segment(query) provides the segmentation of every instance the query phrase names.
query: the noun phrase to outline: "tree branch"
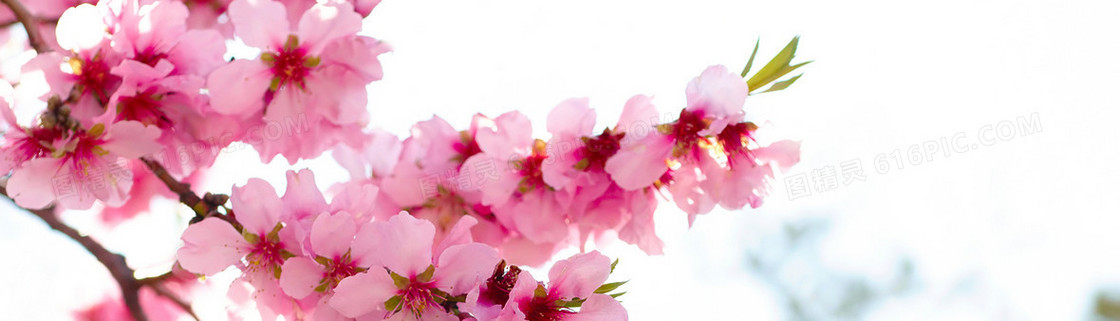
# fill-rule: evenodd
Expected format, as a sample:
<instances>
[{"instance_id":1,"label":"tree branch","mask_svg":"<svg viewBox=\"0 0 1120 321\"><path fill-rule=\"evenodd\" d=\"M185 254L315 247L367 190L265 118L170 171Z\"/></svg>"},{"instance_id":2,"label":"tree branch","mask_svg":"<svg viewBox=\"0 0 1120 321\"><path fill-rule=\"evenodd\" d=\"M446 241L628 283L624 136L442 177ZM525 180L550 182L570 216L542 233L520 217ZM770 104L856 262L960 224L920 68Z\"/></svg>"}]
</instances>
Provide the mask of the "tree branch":
<instances>
[{"instance_id":1,"label":"tree branch","mask_svg":"<svg viewBox=\"0 0 1120 321\"><path fill-rule=\"evenodd\" d=\"M28 37L30 45L39 53L43 53L51 51L45 42L42 36L39 32L39 28L38 19L31 14L18 0L0 0L10 9L24 27Z\"/></svg>"},{"instance_id":2,"label":"tree branch","mask_svg":"<svg viewBox=\"0 0 1120 321\"><path fill-rule=\"evenodd\" d=\"M47 208L35 210L31 209L26 210L43 220L49 227L63 234L77 242L97 259L110 273L117 283L121 290L123 300L132 317L137 321L148 321L140 305L139 292L140 284L134 276L134 271L127 264L123 256L113 253L91 238L83 235L79 232L61 221L56 215L53 206ZM0 187L0 194L10 199L4 187Z\"/></svg>"}]
</instances>

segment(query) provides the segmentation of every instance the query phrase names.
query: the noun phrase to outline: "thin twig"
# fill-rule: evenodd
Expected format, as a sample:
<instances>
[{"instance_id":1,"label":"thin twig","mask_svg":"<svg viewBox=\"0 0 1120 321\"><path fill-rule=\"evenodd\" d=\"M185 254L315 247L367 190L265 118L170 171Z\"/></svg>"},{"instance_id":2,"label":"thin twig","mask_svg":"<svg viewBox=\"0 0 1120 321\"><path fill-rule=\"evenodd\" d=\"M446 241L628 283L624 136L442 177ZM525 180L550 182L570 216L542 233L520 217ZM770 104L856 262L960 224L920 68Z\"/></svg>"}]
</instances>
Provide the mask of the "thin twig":
<instances>
[{"instance_id":1,"label":"thin twig","mask_svg":"<svg viewBox=\"0 0 1120 321\"><path fill-rule=\"evenodd\" d=\"M51 51L45 42L42 35L39 32L39 28L38 19L28 12L28 10L17 0L0 0L9 8L24 27L28 37L30 45L39 53L45 53Z\"/></svg>"},{"instance_id":2,"label":"thin twig","mask_svg":"<svg viewBox=\"0 0 1120 321\"><path fill-rule=\"evenodd\" d=\"M147 166L170 190L178 195L181 202L191 208L195 213L197 217L205 217L210 211L215 210L200 197L192 191L189 184L178 181L157 161L145 157L141 159Z\"/></svg>"},{"instance_id":3,"label":"thin twig","mask_svg":"<svg viewBox=\"0 0 1120 321\"><path fill-rule=\"evenodd\" d=\"M97 259L111 274L121 289L123 300L132 317L137 321L144 321L148 320L141 307L138 293L140 286L139 282L135 279L134 272L127 264L123 256L111 252L90 237L82 235L78 231L62 222L56 215L53 206L43 209L25 209L29 212L40 218L51 228L63 234L77 242ZM0 194L10 199L4 187L0 187Z\"/></svg>"}]
</instances>

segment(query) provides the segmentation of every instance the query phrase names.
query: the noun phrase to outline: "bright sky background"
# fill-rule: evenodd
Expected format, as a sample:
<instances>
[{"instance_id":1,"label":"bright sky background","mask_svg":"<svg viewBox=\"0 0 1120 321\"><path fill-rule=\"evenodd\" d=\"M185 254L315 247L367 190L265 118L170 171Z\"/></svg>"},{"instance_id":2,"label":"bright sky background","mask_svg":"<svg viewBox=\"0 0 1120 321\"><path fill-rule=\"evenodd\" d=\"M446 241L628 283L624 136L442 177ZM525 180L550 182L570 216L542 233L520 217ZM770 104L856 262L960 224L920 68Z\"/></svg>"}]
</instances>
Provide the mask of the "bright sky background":
<instances>
[{"instance_id":1,"label":"bright sky background","mask_svg":"<svg viewBox=\"0 0 1120 321\"><path fill-rule=\"evenodd\" d=\"M874 305L863 318L874 320L1070 320L1087 318L1095 290L1120 286L1119 198L1115 120L1120 114L1115 94L1120 86L1120 3L1105 1L943 1L925 4L891 1L571 1L556 3L508 0L384 1L366 21L366 33L391 43L395 52L382 56L386 79L368 87L374 124L403 136L411 124L436 114L463 128L472 114L520 110L540 125L553 105L570 97L589 97L602 126L614 123L625 100L635 94L653 95L662 113L683 107L685 84L709 65L724 64L735 71L743 66L757 38L762 38L759 67L794 35L803 36L796 60L815 60L790 90L748 98L748 117L770 129L773 137L803 140L802 162L789 173L809 175L815 169L860 159L867 178L829 191L791 200L782 181L760 210L719 211L700 217L689 231L684 215L666 203L658 214L658 230L667 244L664 257L647 257L624 245L605 248L607 255L621 257L617 278L631 280L622 299L633 320L773 320L789 318L772 288L749 269L746 251L771 248L784 223L820 219L830 226L812 253L820 266L782 272L810 281L822 268L861 276L876 285L892 279L899 258L914 260L915 288ZM116 291L107 274L83 250L29 216L4 205L0 221L0 246L8 257L0 262L0 309L14 320L65 320L67 309L90 303L103 291ZM129 256L140 273L158 274L166 269L184 224L161 211L107 233L79 212L65 218ZM963 133L966 145L978 144L981 130L1036 114L1042 130L962 152L932 153L932 161L909 162L907 149ZM267 178L282 191L285 161L257 167L255 153L242 149L225 155L207 190L224 192L254 176ZM323 188L343 178L344 172L323 160L299 163L295 168L313 167ZM875 160L881 153L890 163L886 174L876 173ZM904 166L898 168L891 156L897 149ZM157 208L171 212L172 203Z\"/></svg>"}]
</instances>

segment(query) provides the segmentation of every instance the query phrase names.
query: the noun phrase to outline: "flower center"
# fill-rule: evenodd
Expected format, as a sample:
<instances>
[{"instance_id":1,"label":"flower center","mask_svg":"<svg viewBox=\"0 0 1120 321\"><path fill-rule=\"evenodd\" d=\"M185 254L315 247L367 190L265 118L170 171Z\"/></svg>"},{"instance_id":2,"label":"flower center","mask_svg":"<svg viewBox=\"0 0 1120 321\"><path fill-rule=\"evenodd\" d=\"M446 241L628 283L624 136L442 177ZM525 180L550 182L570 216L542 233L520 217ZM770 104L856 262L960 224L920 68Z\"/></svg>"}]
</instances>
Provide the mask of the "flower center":
<instances>
[{"instance_id":1,"label":"flower center","mask_svg":"<svg viewBox=\"0 0 1120 321\"><path fill-rule=\"evenodd\" d=\"M155 93L155 88L150 88L145 91L129 97L121 97L117 106L118 115L116 120L130 120L137 121L146 125L152 125L157 126L162 129L168 129L172 127L172 123L161 109L160 96Z\"/></svg>"},{"instance_id":2,"label":"flower center","mask_svg":"<svg viewBox=\"0 0 1120 321\"><path fill-rule=\"evenodd\" d=\"M26 137L12 141L13 152L6 155L11 160L13 164L21 164L26 161L33 159L50 155L52 151L50 146L52 142L62 137L63 133L57 127L47 128L40 127L26 130Z\"/></svg>"},{"instance_id":3,"label":"flower center","mask_svg":"<svg viewBox=\"0 0 1120 321\"><path fill-rule=\"evenodd\" d=\"M160 60L168 57L167 53L156 52L156 48L150 47L141 52L136 52L135 55L134 60L148 65L154 68Z\"/></svg>"},{"instance_id":4,"label":"flower center","mask_svg":"<svg viewBox=\"0 0 1120 321\"><path fill-rule=\"evenodd\" d=\"M481 149L477 142L469 131L460 131L460 141L453 144L452 147L456 152L457 154L454 158L460 165L473 155L481 153Z\"/></svg>"},{"instance_id":5,"label":"flower center","mask_svg":"<svg viewBox=\"0 0 1120 321\"><path fill-rule=\"evenodd\" d=\"M535 296L531 301L521 306L527 321L558 321L563 320L565 316L575 314L573 311L555 305L555 301L547 298L547 296Z\"/></svg>"},{"instance_id":6,"label":"flower center","mask_svg":"<svg viewBox=\"0 0 1120 321\"><path fill-rule=\"evenodd\" d=\"M109 89L117 77L110 75L110 67L100 58L100 54L88 59L74 57L70 58L69 63L76 78L76 83L84 96L86 94L91 95L99 101L102 105L107 104L111 93Z\"/></svg>"},{"instance_id":7,"label":"flower center","mask_svg":"<svg viewBox=\"0 0 1120 321\"><path fill-rule=\"evenodd\" d=\"M545 142L541 140L537 139L534 143L532 154L525 158L513 164L522 178L518 190L520 193L524 194L537 189L547 187L543 179L542 165L547 156L545 148Z\"/></svg>"},{"instance_id":8,"label":"flower center","mask_svg":"<svg viewBox=\"0 0 1120 321\"><path fill-rule=\"evenodd\" d=\"M247 256L248 266L251 271L258 271L270 268L277 269L284 261L283 248L283 244L277 240L270 240L267 236L255 244L252 250Z\"/></svg>"},{"instance_id":9,"label":"flower center","mask_svg":"<svg viewBox=\"0 0 1120 321\"><path fill-rule=\"evenodd\" d=\"M757 125L750 122L744 122L728 125L722 132L717 135L718 140L729 160L729 164L734 165L730 161L733 156L741 154L749 156L748 154L747 143L754 138L750 134L757 129Z\"/></svg>"},{"instance_id":10,"label":"flower center","mask_svg":"<svg viewBox=\"0 0 1120 321\"><path fill-rule=\"evenodd\" d=\"M583 137L581 139L584 146L577 151L577 156L582 158L576 165L577 169L588 171L594 170L601 171L604 169L606 161L620 149L620 141L625 135L625 133L614 133L608 128L603 131L599 136Z\"/></svg>"},{"instance_id":11,"label":"flower center","mask_svg":"<svg viewBox=\"0 0 1120 321\"><path fill-rule=\"evenodd\" d=\"M351 260L350 253L348 252L342 256L329 260L322 258L320 263L324 263L325 270L323 278L317 290L325 291L328 288L332 289L337 286L339 282L347 277L354 275L365 270L359 267Z\"/></svg>"},{"instance_id":12,"label":"flower center","mask_svg":"<svg viewBox=\"0 0 1120 321\"><path fill-rule=\"evenodd\" d=\"M270 85L270 90L275 91L285 86L295 86L301 89L306 89L305 83L305 79L312 69L318 65L321 60L317 57L309 57L305 49L299 46L298 37L290 34L286 44L275 53L266 53L261 56L262 61L267 65L269 65L274 76Z\"/></svg>"},{"instance_id":13,"label":"flower center","mask_svg":"<svg viewBox=\"0 0 1120 321\"><path fill-rule=\"evenodd\" d=\"M420 282L413 280L406 289L402 290L400 294L403 307L419 318L425 309L429 307L439 307L440 305L433 294L434 285L431 283Z\"/></svg>"},{"instance_id":14,"label":"flower center","mask_svg":"<svg viewBox=\"0 0 1120 321\"><path fill-rule=\"evenodd\" d=\"M505 261L501 261L496 267L491 277L485 281L485 288L480 294L480 299L487 301L491 305L503 305L508 301L510 292L514 286L521 271L518 267L511 265L507 271Z\"/></svg>"}]
</instances>

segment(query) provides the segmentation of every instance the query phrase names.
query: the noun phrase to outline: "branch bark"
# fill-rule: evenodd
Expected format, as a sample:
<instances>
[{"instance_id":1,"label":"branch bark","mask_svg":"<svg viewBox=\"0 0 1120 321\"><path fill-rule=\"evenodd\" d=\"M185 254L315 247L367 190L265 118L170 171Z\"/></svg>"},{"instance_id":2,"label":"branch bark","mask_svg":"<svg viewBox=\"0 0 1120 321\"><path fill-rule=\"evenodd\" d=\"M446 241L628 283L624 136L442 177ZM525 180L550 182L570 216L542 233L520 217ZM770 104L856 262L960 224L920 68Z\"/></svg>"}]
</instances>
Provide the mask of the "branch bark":
<instances>
[{"instance_id":1,"label":"branch bark","mask_svg":"<svg viewBox=\"0 0 1120 321\"><path fill-rule=\"evenodd\" d=\"M0 0L8 7L9 7L18 20L25 28L31 47L39 53L43 53L51 51L51 50L45 42L43 37L39 32L39 26L38 19L34 16L17 0Z\"/></svg>"}]
</instances>

